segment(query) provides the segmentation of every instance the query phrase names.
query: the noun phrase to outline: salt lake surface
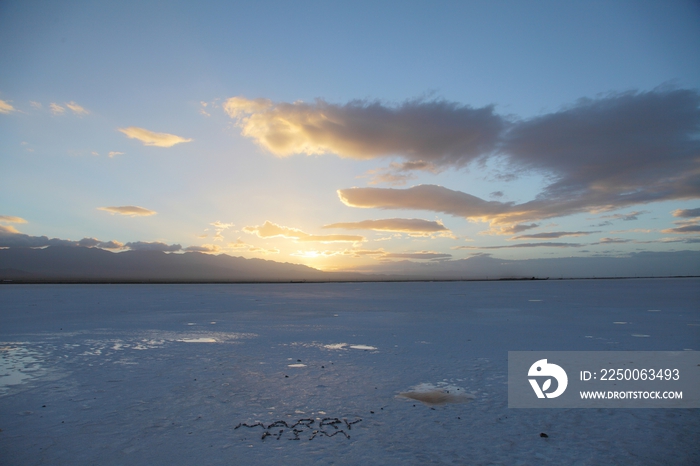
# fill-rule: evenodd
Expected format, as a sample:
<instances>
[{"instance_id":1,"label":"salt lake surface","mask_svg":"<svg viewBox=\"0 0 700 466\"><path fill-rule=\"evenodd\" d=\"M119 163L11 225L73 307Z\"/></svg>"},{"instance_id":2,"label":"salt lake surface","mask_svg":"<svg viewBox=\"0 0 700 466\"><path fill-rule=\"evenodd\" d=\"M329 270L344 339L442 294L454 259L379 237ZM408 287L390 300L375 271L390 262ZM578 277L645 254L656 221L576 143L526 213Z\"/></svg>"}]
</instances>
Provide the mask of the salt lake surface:
<instances>
[{"instance_id":1,"label":"salt lake surface","mask_svg":"<svg viewBox=\"0 0 700 466\"><path fill-rule=\"evenodd\" d=\"M333 464L700 464L700 409L508 409L507 404L507 352L527 350L563 351L700 350L700 279L654 279L644 280L216 285L4 285L0 289L0 465L70 464L132 465Z\"/></svg>"}]
</instances>

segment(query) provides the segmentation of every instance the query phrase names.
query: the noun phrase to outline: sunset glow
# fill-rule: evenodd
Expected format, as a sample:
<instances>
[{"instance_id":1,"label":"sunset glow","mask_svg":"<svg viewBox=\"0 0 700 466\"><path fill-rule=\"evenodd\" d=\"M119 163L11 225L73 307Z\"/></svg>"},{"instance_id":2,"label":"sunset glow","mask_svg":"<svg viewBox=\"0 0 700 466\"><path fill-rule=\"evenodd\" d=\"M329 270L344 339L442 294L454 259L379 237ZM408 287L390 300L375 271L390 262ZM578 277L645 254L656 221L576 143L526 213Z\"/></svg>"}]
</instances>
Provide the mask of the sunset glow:
<instances>
[{"instance_id":1,"label":"sunset glow","mask_svg":"<svg viewBox=\"0 0 700 466\"><path fill-rule=\"evenodd\" d=\"M603 4L447 3L437 7L404 7L390 1L365 13L370 4L256 7L215 2L203 6L175 1L165 10L153 2L140 3L137 16L128 2L97 9L78 3L44 5L38 17L26 2L7 4L0 8L0 158L0 247L71 244L122 252L137 247L178 253L197 252L306 264L326 269L396 273L417 268L444 271L478 256L501 260L631 257L644 253L663 255L700 249L700 136L700 36L698 7L681 1L663 5L627 3ZM423 35L413 25L424 22L431 25Z\"/></svg>"}]
</instances>

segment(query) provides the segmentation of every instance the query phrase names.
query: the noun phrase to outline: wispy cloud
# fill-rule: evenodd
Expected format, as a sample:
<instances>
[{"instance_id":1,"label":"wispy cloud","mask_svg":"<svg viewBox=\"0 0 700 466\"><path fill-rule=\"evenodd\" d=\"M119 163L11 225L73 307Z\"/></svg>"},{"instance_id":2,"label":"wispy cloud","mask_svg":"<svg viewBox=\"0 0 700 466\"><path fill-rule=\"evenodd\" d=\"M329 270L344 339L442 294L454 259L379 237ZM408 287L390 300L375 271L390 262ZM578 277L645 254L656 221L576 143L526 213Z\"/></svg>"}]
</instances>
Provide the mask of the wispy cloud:
<instances>
[{"instance_id":1,"label":"wispy cloud","mask_svg":"<svg viewBox=\"0 0 700 466\"><path fill-rule=\"evenodd\" d=\"M401 232L404 233L438 233L451 231L438 221L431 221L420 219L389 218L391 219L367 220L356 222L344 222L325 225L321 228L328 229L365 230Z\"/></svg>"},{"instance_id":2,"label":"wispy cloud","mask_svg":"<svg viewBox=\"0 0 700 466\"><path fill-rule=\"evenodd\" d=\"M51 111L54 115L61 115L65 113L65 108L55 103L51 103L49 107Z\"/></svg>"},{"instance_id":3,"label":"wispy cloud","mask_svg":"<svg viewBox=\"0 0 700 466\"><path fill-rule=\"evenodd\" d=\"M206 111L208 104L207 102L202 101L201 103L200 101L201 107L199 113L205 116L209 117L212 115Z\"/></svg>"},{"instance_id":4,"label":"wispy cloud","mask_svg":"<svg viewBox=\"0 0 700 466\"><path fill-rule=\"evenodd\" d=\"M635 211L623 214L619 213L618 214L604 215L600 218L612 219L617 220L627 221L631 221L638 220L638 217L643 214L650 213L649 211L644 210L640 211Z\"/></svg>"},{"instance_id":5,"label":"wispy cloud","mask_svg":"<svg viewBox=\"0 0 700 466\"><path fill-rule=\"evenodd\" d=\"M393 162L387 167L375 169L367 171L365 176L369 176L371 180L367 183L372 185L382 183L386 183L392 185L404 185L408 181L416 178L413 171L423 171L433 173L437 173L441 171L438 167L431 163L420 160L418 161L410 161L401 163Z\"/></svg>"},{"instance_id":6,"label":"wispy cloud","mask_svg":"<svg viewBox=\"0 0 700 466\"><path fill-rule=\"evenodd\" d=\"M130 242L125 244L124 247L136 251L149 251L172 252L176 252L182 250L181 244L175 244L169 245L165 243L161 242L148 242L138 241L136 242Z\"/></svg>"},{"instance_id":7,"label":"wispy cloud","mask_svg":"<svg viewBox=\"0 0 700 466\"><path fill-rule=\"evenodd\" d=\"M431 251L419 251L421 252L407 253L387 253L382 256L383 259L400 259L423 260L443 260L451 258L453 256L450 254L433 252Z\"/></svg>"},{"instance_id":8,"label":"wispy cloud","mask_svg":"<svg viewBox=\"0 0 700 466\"><path fill-rule=\"evenodd\" d=\"M531 229L536 228L541 225L536 223L532 223L530 224L515 224L503 226L504 225L492 225L490 229L481 232L478 234L485 235L485 234L492 235L511 235L515 234Z\"/></svg>"},{"instance_id":9,"label":"wispy cloud","mask_svg":"<svg viewBox=\"0 0 700 466\"><path fill-rule=\"evenodd\" d=\"M521 235L511 238L512 240L535 239L554 239L568 236L572 236L574 237L588 235L595 233L600 233L600 231L582 231L570 232L561 231L557 232L548 232L532 234L525 235Z\"/></svg>"},{"instance_id":10,"label":"wispy cloud","mask_svg":"<svg viewBox=\"0 0 700 466\"><path fill-rule=\"evenodd\" d=\"M147 146L170 147L180 143L184 143L192 141L192 139L188 139L168 133L158 133L147 130L143 128L133 127L128 127L126 128L119 128L117 129L131 139L137 139Z\"/></svg>"},{"instance_id":11,"label":"wispy cloud","mask_svg":"<svg viewBox=\"0 0 700 466\"><path fill-rule=\"evenodd\" d=\"M119 155L124 155L124 153L122 152L115 151L111 151L108 153L108 157L111 158L112 158Z\"/></svg>"},{"instance_id":12,"label":"wispy cloud","mask_svg":"<svg viewBox=\"0 0 700 466\"><path fill-rule=\"evenodd\" d=\"M4 114L8 114L12 112L17 111L16 110L11 104L4 100L0 100L0 113Z\"/></svg>"},{"instance_id":13,"label":"wispy cloud","mask_svg":"<svg viewBox=\"0 0 700 466\"><path fill-rule=\"evenodd\" d=\"M0 222L5 223L26 223L28 222L24 219L20 217L12 216L0 215Z\"/></svg>"},{"instance_id":14,"label":"wispy cloud","mask_svg":"<svg viewBox=\"0 0 700 466\"><path fill-rule=\"evenodd\" d=\"M244 242L239 238L234 242L228 243L227 247L234 250L243 249L247 250L249 252L261 254L277 254L280 252L278 248L268 249L251 245Z\"/></svg>"},{"instance_id":15,"label":"wispy cloud","mask_svg":"<svg viewBox=\"0 0 700 466\"><path fill-rule=\"evenodd\" d=\"M358 258L368 256L372 257L373 256L378 256L380 257L385 255L388 253L382 248L372 250L368 249L347 249L343 251L343 254Z\"/></svg>"},{"instance_id":16,"label":"wispy cloud","mask_svg":"<svg viewBox=\"0 0 700 466\"><path fill-rule=\"evenodd\" d=\"M182 250L189 252L199 252L204 253L217 254L221 252L221 248L219 245L209 244L204 244L200 246L190 246Z\"/></svg>"},{"instance_id":17,"label":"wispy cloud","mask_svg":"<svg viewBox=\"0 0 700 466\"><path fill-rule=\"evenodd\" d=\"M324 243L341 242L362 242L366 240L363 236L349 235L315 235L306 233L298 229L278 225L267 220L262 226L247 226L242 229L247 233L254 234L261 238L269 238L278 237L290 239L300 242L320 242Z\"/></svg>"},{"instance_id":18,"label":"wispy cloud","mask_svg":"<svg viewBox=\"0 0 700 466\"><path fill-rule=\"evenodd\" d=\"M388 252L383 248L377 249L347 249L342 251L342 255L350 256L355 258L370 257L374 259L382 261L401 260L437 261L440 261L450 259L453 255L432 251L404 252L395 253L393 252Z\"/></svg>"},{"instance_id":19,"label":"wispy cloud","mask_svg":"<svg viewBox=\"0 0 700 466\"><path fill-rule=\"evenodd\" d=\"M521 243L508 245L496 246L456 246L451 249L467 249L472 250L476 249L480 250L485 249L498 249L521 248L528 248L547 247L558 248L581 247L586 244L574 243L546 242L539 242L537 243Z\"/></svg>"},{"instance_id":20,"label":"wispy cloud","mask_svg":"<svg viewBox=\"0 0 700 466\"><path fill-rule=\"evenodd\" d=\"M142 207L136 206L110 206L106 207L99 207L98 210L106 211L113 214L117 214L129 216L148 216L155 215L157 212Z\"/></svg>"},{"instance_id":21,"label":"wispy cloud","mask_svg":"<svg viewBox=\"0 0 700 466\"><path fill-rule=\"evenodd\" d=\"M73 101L72 101L65 104L72 112L78 115L86 115L90 113L90 112L80 105Z\"/></svg>"},{"instance_id":22,"label":"wispy cloud","mask_svg":"<svg viewBox=\"0 0 700 466\"><path fill-rule=\"evenodd\" d=\"M629 239L619 238L609 237L605 237L600 239L598 243L593 243L596 244L619 244L631 242L633 241Z\"/></svg>"},{"instance_id":23,"label":"wispy cloud","mask_svg":"<svg viewBox=\"0 0 700 466\"><path fill-rule=\"evenodd\" d=\"M213 226L214 226L215 232L214 237L214 241L223 241L224 237L222 234L222 232L229 228L233 227L235 225L232 223L225 223L218 221L209 224Z\"/></svg>"},{"instance_id":24,"label":"wispy cloud","mask_svg":"<svg viewBox=\"0 0 700 466\"><path fill-rule=\"evenodd\" d=\"M608 233L614 234L625 233L650 233L656 230L651 229L635 228L637 229L617 230L613 230Z\"/></svg>"}]
</instances>

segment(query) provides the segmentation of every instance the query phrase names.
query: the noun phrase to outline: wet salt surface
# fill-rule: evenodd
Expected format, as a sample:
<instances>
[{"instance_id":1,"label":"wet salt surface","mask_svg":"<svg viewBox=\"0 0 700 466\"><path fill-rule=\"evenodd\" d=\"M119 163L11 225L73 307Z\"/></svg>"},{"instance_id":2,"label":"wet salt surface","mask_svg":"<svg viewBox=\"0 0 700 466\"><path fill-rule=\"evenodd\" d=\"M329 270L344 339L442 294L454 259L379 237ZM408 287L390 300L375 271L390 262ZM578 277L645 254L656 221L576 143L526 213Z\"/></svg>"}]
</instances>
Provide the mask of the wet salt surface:
<instances>
[{"instance_id":1,"label":"wet salt surface","mask_svg":"<svg viewBox=\"0 0 700 466\"><path fill-rule=\"evenodd\" d=\"M643 280L373 284L1 286L0 291L0 452L1 464L253 464L272 462L291 464L428 464L699 464L700 410L589 409L507 409L507 350L700 350L700 279Z\"/></svg>"}]
</instances>

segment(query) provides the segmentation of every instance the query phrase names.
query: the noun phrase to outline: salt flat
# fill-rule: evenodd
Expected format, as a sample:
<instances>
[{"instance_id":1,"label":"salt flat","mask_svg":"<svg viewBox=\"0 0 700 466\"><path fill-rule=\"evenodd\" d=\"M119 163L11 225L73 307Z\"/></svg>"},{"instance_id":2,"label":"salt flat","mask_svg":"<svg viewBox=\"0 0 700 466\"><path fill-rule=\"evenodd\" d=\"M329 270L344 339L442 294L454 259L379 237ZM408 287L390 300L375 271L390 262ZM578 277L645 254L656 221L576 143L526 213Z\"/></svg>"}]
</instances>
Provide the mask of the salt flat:
<instances>
[{"instance_id":1,"label":"salt flat","mask_svg":"<svg viewBox=\"0 0 700 466\"><path fill-rule=\"evenodd\" d=\"M8 285L0 287L0 465L67 464L135 464L379 464L700 464L700 411L688 409L507 409L507 352L525 350L650 350L679 351L700 349L700 280L694 279L491 282L210 285ZM455 396L404 396L434 390Z\"/></svg>"}]
</instances>

